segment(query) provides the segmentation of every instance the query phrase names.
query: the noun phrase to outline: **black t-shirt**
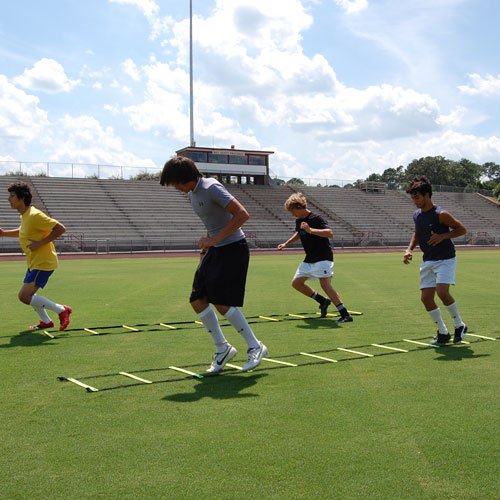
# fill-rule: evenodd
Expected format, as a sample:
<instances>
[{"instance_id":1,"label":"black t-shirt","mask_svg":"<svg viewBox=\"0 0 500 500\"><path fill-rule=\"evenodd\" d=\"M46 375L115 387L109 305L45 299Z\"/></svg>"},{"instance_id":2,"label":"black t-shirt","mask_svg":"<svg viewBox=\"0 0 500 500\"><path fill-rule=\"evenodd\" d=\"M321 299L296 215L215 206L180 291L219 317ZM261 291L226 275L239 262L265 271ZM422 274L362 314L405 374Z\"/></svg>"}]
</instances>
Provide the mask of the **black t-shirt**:
<instances>
[{"instance_id":1,"label":"black t-shirt","mask_svg":"<svg viewBox=\"0 0 500 500\"><path fill-rule=\"evenodd\" d=\"M303 262L309 263L313 263L326 260L333 261L333 253L329 238L322 237L310 234L300 228L302 222L306 222L312 229L323 229L328 228L327 222L319 215L311 213L306 217L296 219L295 229L299 236L306 255Z\"/></svg>"}]
</instances>

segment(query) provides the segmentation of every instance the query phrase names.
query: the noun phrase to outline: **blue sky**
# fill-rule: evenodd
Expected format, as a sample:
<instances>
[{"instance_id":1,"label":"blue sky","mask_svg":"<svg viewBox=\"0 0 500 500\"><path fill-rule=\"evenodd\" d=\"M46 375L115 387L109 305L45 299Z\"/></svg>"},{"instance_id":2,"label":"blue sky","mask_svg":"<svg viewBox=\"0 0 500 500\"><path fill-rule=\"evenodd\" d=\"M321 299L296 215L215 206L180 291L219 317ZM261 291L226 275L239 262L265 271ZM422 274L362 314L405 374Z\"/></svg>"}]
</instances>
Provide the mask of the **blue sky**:
<instances>
[{"instance_id":1,"label":"blue sky","mask_svg":"<svg viewBox=\"0 0 500 500\"><path fill-rule=\"evenodd\" d=\"M272 149L271 170L282 178L353 180L427 156L441 155L453 159L467 158L478 163L500 162L500 79L499 36L500 2L492 0L193 0L194 60L194 133L198 146ZM189 0L19 0L1 3L0 21L0 173L13 170L10 161L123 165L158 170L175 151L189 144L189 63L188 54ZM51 175L68 175L68 167L52 168Z\"/></svg>"}]
</instances>

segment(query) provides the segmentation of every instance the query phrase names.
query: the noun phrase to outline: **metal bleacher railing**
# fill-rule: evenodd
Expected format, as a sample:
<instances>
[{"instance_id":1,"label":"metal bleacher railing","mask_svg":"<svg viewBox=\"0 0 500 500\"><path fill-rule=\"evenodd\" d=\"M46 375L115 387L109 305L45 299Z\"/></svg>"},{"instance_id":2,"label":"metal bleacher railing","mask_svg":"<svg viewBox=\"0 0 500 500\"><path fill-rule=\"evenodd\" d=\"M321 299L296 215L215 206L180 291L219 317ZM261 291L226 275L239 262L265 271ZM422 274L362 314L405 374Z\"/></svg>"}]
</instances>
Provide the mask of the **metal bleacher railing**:
<instances>
[{"instance_id":1,"label":"metal bleacher railing","mask_svg":"<svg viewBox=\"0 0 500 500\"><path fill-rule=\"evenodd\" d=\"M50 177L40 174L32 176L24 174L19 177L12 175L0 175L0 190L6 189L7 185L19 179L31 183L34 194L34 204L65 224L68 232L56 243L60 253L87 253L196 251L198 238L205 232L203 226L192 210L185 195L174 190L161 187L157 181L103 178ZM404 192L373 184L358 187L334 187L298 185L263 186L230 184L226 186L249 210L251 217L244 227L251 248L271 249L287 239L294 231L294 220L282 205L293 191L303 191L309 200L311 210L322 214L329 222L334 231L333 243L337 247L366 247L401 246L407 244L413 230L412 223L413 204ZM455 241L460 245L500 246L500 207L476 194L437 191L432 199L447 208L463 222L470 232L464 237ZM19 222L18 214L12 210L5 197L0 199L0 227L15 227ZM0 253L19 253L18 241L13 238L0 238Z\"/></svg>"}]
</instances>

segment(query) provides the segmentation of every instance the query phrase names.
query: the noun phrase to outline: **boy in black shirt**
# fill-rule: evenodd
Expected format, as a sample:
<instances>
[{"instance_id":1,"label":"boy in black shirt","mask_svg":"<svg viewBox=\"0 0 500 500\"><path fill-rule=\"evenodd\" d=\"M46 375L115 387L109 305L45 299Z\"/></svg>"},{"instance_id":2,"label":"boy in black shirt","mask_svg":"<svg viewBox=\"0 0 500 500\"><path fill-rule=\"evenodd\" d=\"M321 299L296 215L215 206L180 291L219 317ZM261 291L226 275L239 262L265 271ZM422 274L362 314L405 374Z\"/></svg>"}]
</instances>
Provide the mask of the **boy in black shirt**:
<instances>
[{"instance_id":1,"label":"boy in black shirt","mask_svg":"<svg viewBox=\"0 0 500 500\"><path fill-rule=\"evenodd\" d=\"M296 218L294 234L284 243L278 245L278 250L282 250L294 242L300 239L306 254L304 261L299 265L292 282L292 287L301 293L316 300L320 304L321 318L326 317L328 306L333 302L342 317L337 322L350 322L354 321L343 304L339 295L331 285L331 279L333 275L333 253L330 243L333 233L324 219L319 215L313 214L307 207L307 201L303 193L295 193L289 197L285 203L285 208ZM304 282L309 279L318 279L323 290L329 298L324 297L316 292Z\"/></svg>"}]
</instances>

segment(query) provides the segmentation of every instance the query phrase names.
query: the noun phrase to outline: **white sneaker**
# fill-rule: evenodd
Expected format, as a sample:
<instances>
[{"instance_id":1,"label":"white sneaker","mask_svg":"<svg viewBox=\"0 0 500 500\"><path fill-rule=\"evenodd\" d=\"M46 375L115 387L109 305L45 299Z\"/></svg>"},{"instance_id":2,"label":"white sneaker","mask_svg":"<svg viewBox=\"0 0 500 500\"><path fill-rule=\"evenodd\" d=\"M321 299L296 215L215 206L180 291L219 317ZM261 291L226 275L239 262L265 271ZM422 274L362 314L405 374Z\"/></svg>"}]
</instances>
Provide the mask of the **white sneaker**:
<instances>
[{"instance_id":1,"label":"white sneaker","mask_svg":"<svg viewBox=\"0 0 500 500\"><path fill-rule=\"evenodd\" d=\"M257 367L261 362L262 358L268 354L268 350L266 346L261 342L259 342L260 346L258 348L254 348L248 349L247 354L248 352L248 359L246 364L242 367L242 371L248 371L253 369Z\"/></svg>"},{"instance_id":2,"label":"white sneaker","mask_svg":"<svg viewBox=\"0 0 500 500\"><path fill-rule=\"evenodd\" d=\"M226 363L230 361L237 353L237 351L232 345L228 344L226 349L220 353L215 353L210 367L206 371L210 373L218 373L222 371Z\"/></svg>"}]
</instances>

